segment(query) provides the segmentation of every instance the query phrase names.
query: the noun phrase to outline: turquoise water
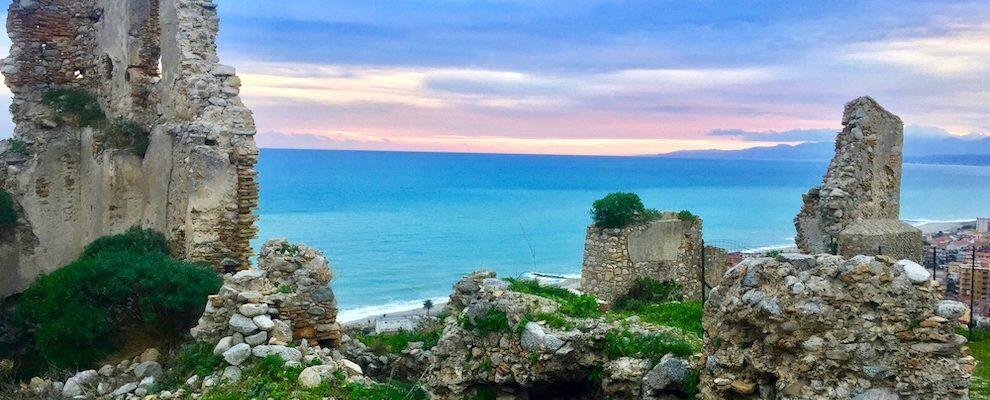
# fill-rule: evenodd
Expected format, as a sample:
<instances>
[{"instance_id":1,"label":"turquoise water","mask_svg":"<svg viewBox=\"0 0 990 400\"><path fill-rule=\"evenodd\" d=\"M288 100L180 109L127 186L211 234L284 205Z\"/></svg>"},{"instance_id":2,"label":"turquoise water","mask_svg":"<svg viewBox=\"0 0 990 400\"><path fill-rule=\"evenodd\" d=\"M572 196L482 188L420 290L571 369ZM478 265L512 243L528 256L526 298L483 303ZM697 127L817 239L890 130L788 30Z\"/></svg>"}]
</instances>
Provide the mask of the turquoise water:
<instances>
[{"instance_id":1,"label":"turquoise water","mask_svg":"<svg viewBox=\"0 0 990 400\"><path fill-rule=\"evenodd\" d=\"M481 268L494 269L501 276L514 276L530 271L579 275L589 207L594 200L613 190L638 192L648 207L669 210L688 209L703 217L705 240L750 248L791 243L795 232L791 221L801 205L801 194L820 182L827 165L823 162L665 159L650 157L590 157L290 150L263 149L260 158L260 232L255 248L269 238L282 237L316 247L327 253L335 273L334 290L346 315L382 313L432 298L448 296L452 284L463 274ZM904 169L901 218L940 220L970 219L990 213L990 167L907 164Z\"/></svg>"}]
</instances>

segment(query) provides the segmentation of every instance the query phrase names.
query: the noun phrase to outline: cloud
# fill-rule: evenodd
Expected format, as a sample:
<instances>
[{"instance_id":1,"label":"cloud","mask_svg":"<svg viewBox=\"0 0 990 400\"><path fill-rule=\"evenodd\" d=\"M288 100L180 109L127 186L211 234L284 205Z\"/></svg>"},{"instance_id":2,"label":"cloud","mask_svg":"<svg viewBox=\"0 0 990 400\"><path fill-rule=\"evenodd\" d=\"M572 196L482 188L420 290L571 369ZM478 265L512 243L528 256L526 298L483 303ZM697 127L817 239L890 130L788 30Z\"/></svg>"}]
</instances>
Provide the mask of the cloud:
<instances>
[{"instance_id":1,"label":"cloud","mask_svg":"<svg viewBox=\"0 0 990 400\"><path fill-rule=\"evenodd\" d=\"M903 67L930 75L951 77L966 74L978 74L990 72L990 44L990 23L976 25L964 25L950 26L947 33L924 37L901 38L890 40L884 40L855 44L851 46L846 57L851 60L880 64L886 64Z\"/></svg>"},{"instance_id":2,"label":"cloud","mask_svg":"<svg viewBox=\"0 0 990 400\"><path fill-rule=\"evenodd\" d=\"M707 133L708 136L716 138L731 138L748 141L787 143L792 144L804 142L826 142L833 141L837 133L835 129L798 129L783 131L750 131L739 129L716 129ZM978 140L987 137L981 134L973 133L966 135L955 135L944 129L936 127L915 125L906 125L904 129L904 137L915 139L934 139L955 138L967 140Z\"/></svg>"},{"instance_id":3,"label":"cloud","mask_svg":"<svg viewBox=\"0 0 990 400\"><path fill-rule=\"evenodd\" d=\"M392 150L442 152L489 152L523 154L613 155L639 155L664 153L677 150L692 150L709 149L738 150L752 145L735 141L723 141L656 138L648 139L574 138L525 138L502 136L468 136L453 134L440 134L409 136L397 136L379 133L335 131L316 133L285 133L274 131L267 131L256 136L256 141L261 148L300 148L346 150Z\"/></svg>"},{"instance_id":4,"label":"cloud","mask_svg":"<svg viewBox=\"0 0 990 400\"><path fill-rule=\"evenodd\" d=\"M780 72L769 68L668 69L642 69L586 74L569 73L559 74L538 74L519 71L451 68L381 67L287 63L246 62L241 71L244 95L262 102L294 101L332 105L355 104L388 104L427 108L483 107L524 109L541 108L562 108L614 96L653 94L669 94L757 85L782 78Z\"/></svg>"},{"instance_id":5,"label":"cloud","mask_svg":"<svg viewBox=\"0 0 990 400\"><path fill-rule=\"evenodd\" d=\"M834 140L837 131L830 129L799 129L784 131L773 131L755 132L738 129L717 129L709 132L708 135L714 137L724 137L735 138L746 141L779 142L786 143L809 142L818 142L830 140Z\"/></svg>"}]
</instances>

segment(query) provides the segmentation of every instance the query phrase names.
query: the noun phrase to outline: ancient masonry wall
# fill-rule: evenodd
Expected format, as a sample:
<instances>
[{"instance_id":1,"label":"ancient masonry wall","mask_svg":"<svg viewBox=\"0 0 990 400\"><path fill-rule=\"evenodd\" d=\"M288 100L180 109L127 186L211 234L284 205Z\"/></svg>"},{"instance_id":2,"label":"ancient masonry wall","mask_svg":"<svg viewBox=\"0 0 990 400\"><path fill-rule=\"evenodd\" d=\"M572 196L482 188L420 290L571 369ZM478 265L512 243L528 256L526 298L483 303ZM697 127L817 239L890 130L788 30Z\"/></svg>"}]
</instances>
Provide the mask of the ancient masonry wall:
<instances>
[{"instance_id":1,"label":"ancient masonry wall","mask_svg":"<svg viewBox=\"0 0 990 400\"><path fill-rule=\"evenodd\" d=\"M797 233L796 242L801 251L809 254L834 253L839 233L854 221L862 219L899 219L900 185L902 166L903 124L900 118L884 109L873 98L861 97L846 104L842 123L844 128L838 135L836 141L836 153L830 164L821 186L811 189L803 198L803 206L795 220Z\"/></svg>"},{"instance_id":2,"label":"ancient masonry wall","mask_svg":"<svg viewBox=\"0 0 990 400\"><path fill-rule=\"evenodd\" d=\"M273 345L283 345L304 340L310 345L339 346L342 334L341 327L337 322L338 306L333 292L329 285L333 277L328 261L320 251L301 245L294 245L282 239L267 241L259 256L257 269L245 270L225 277L224 283L218 294L210 296L205 310L198 323L191 331L191 335L198 340L216 342L226 335L228 342L234 344L246 342L253 346L264 344ZM280 321L273 324L271 318Z\"/></svg>"},{"instance_id":3,"label":"ancient masonry wall","mask_svg":"<svg viewBox=\"0 0 990 400\"><path fill-rule=\"evenodd\" d=\"M954 331L968 311L962 303L942 300L928 270L914 262L882 256L858 256L848 259L837 256L784 254L775 259L747 259L727 272L721 285L713 290L706 304L703 323L705 331L700 389L702 399L947 399L967 399L970 376L977 362L968 353L965 338Z\"/></svg>"},{"instance_id":4,"label":"ancient masonry wall","mask_svg":"<svg viewBox=\"0 0 990 400\"><path fill-rule=\"evenodd\" d=\"M924 261L925 244L921 230L899 220L887 219L875 220L867 219L853 222L838 234L838 253L845 257L853 257L857 255L885 255L898 259L908 259L920 263Z\"/></svg>"},{"instance_id":5,"label":"ancient masonry wall","mask_svg":"<svg viewBox=\"0 0 990 400\"><path fill-rule=\"evenodd\" d=\"M662 281L676 281L682 285L686 297L692 299L700 298L701 285L700 268L702 220L684 221L677 219L676 213L665 213L660 219L641 224L635 224L619 229L602 228L594 225L588 227L585 245L582 273L582 290L610 303L628 292L635 280L640 277L647 277Z\"/></svg>"},{"instance_id":6,"label":"ancient masonry wall","mask_svg":"<svg viewBox=\"0 0 990 400\"><path fill-rule=\"evenodd\" d=\"M14 0L9 10L7 24L12 43L10 54L0 67L13 94L14 138L27 144L28 154L6 154L0 158L0 185L12 193L23 215L10 245L0 247L4 278L0 284L0 297L21 291L39 274L59 267L76 257L89 241L137 225L165 232L177 257L208 262L225 271L247 268L251 240L256 234L253 211L257 206L255 127L253 117L238 97L240 82L232 67L219 64L215 46L218 29L217 5L211 0ZM75 89L94 95L109 120L121 118L135 122L150 131L150 145L144 158L127 149L113 149L103 145L109 129L105 123L93 127L63 122L42 100L44 94L54 89Z\"/></svg>"}]
</instances>

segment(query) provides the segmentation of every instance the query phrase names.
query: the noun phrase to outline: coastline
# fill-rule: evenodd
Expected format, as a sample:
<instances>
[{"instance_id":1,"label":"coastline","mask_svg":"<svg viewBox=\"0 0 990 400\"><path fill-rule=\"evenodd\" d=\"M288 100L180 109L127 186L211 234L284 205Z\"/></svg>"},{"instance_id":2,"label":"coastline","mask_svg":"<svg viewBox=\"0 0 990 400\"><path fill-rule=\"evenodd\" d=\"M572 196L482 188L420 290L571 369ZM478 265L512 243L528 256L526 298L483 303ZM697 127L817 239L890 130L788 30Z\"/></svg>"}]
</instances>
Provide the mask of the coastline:
<instances>
[{"instance_id":1,"label":"coastline","mask_svg":"<svg viewBox=\"0 0 990 400\"><path fill-rule=\"evenodd\" d=\"M384 318L418 317L427 315L427 311L422 307L427 298L407 301L398 301L375 305L365 306L340 311L338 321L342 326L350 328L373 325L377 321ZM923 234L929 234L944 230L953 230L967 224L974 224L976 219L948 220L906 219L904 221L922 230ZM776 244L741 250L747 253L760 253L773 250L788 251L797 251L794 244ZM578 288L580 281L580 273L559 276L566 282L561 282L564 287ZM428 299L435 305L429 314L434 315L444 308L449 301L448 297L436 297ZM537 272L530 272L523 275L534 278L555 280Z\"/></svg>"}]
</instances>

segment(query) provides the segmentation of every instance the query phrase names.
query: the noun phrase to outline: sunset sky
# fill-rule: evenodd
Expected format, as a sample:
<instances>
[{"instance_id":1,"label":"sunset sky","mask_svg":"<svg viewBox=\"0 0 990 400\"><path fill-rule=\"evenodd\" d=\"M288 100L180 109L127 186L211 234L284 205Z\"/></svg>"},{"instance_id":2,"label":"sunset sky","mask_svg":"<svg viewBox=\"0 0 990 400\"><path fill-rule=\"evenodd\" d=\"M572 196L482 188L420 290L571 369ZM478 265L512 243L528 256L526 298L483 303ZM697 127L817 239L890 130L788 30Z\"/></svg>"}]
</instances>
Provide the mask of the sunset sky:
<instances>
[{"instance_id":1,"label":"sunset sky","mask_svg":"<svg viewBox=\"0 0 990 400\"><path fill-rule=\"evenodd\" d=\"M243 80L243 99L255 112L261 146L341 149L629 155L707 148L727 149L827 139L838 130L843 103L862 94L871 95L918 131L963 134L990 132L990 9L985 1L770 1L752 2L706 1L362 0L218 0L221 17L220 53L224 63L236 66ZM10 135L10 118L4 116L0 136Z\"/></svg>"}]
</instances>

